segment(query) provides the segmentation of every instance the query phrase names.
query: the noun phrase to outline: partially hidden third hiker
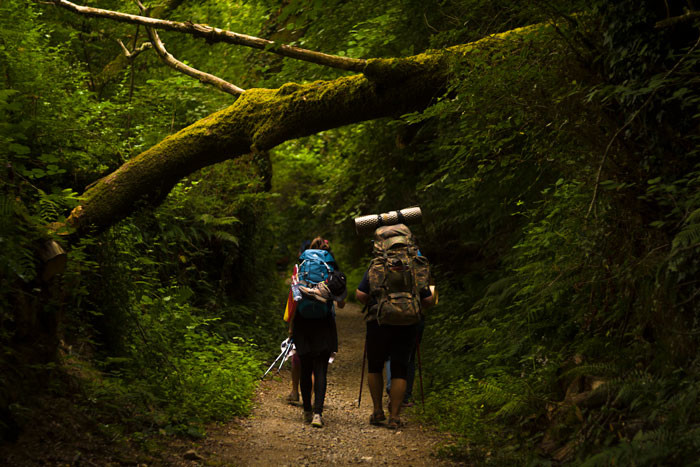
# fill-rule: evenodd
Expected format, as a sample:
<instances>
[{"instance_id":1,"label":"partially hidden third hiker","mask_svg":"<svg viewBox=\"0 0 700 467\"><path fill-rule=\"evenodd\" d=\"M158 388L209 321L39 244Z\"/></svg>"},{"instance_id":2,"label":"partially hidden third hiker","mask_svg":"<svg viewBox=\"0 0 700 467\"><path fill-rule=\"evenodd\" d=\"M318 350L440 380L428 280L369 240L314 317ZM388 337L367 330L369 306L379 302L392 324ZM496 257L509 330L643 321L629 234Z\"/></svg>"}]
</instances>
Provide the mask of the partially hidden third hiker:
<instances>
[{"instance_id":1,"label":"partially hidden third hiker","mask_svg":"<svg viewBox=\"0 0 700 467\"><path fill-rule=\"evenodd\" d=\"M376 425L387 420L382 407L384 362L389 358L391 368L390 413L387 427L395 429L401 426L400 411L406 390L409 360L416 344L418 328L424 310L435 303L429 287L430 272L427 259L419 254L410 229L404 223L376 228L374 240L374 255L369 267L356 291L357 300L366 305L366 348L368 367L368 385L373 403L373 410L369 423Z\"/></svg>"},{"instance_id":2,"label":"partially hidden third hiker","mask_svg":"<svg viewBox=\"0 0 700 467\"><path fill-rule=\"evenodd\" d=\"M337 352L338 346L338 339L333 306L334 302L341 308L345 305L344 299L346 294L345 277L339 268L330 250L328 241L317 236L311 243L310 247L299 256L300 263L298 268L299 288L302 295L290 324L290 332L301 364L300 387L304 410L304 419L316 427L323 427L322 415L326 391L328 363L332 353ZM311 401L312 383L314 395L313 407Z\"/></svg>"}]
</instances>

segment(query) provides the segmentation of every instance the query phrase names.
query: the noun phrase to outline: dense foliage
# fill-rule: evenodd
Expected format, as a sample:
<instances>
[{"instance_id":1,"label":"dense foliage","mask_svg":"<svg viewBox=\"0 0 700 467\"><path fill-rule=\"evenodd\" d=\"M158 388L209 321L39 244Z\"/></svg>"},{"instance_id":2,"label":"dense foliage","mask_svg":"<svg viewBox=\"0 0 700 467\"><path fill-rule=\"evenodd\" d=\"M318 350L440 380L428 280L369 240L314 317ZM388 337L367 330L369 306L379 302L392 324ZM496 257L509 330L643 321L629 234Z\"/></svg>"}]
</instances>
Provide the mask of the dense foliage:
<instances>
[{"instance_id":1,"label":"dense foliage","mask_svg":"<svg viewBox=\"0 0 700 467\"><path fill-rule=\"evenodd\" d=\"M367 239L355 236L352 217L420 204L426 217L415 229L422 249L431 261L442 302L428 315L423 347L427 405L424 417L459 435L461 440L443 453L474 463L681 464L692 461L700 446L698 407L698 240L700 236L699 162L700 62L697 21L656 28L655 22L683 13L684 2L515 2L511 0L396 1L169 2L163 14L353 57L393 57L478 40L490 34L539 23L549 25L522 31L518 47L506 55L477 50L468 62L454 61L449 89L422 112L348 126L281 145L271 153L273 173L260 153L205 169L183 180L158 208L144 207L106 232L71 245L68 271L49 285L41 280L35 253L46 224L62 220L87 185L179 128L231 103L233 99L163 67L152 53L143 53L115 73L113 61L121 52L114 38L136 43L134 27L84 18L43 5L8 0L0 4L1 123L0 232L0 317L3 366L14 370L0 389L5 436L10 436L28 401L17 392L25 377L68 372L83 381L92 400L124 400L125 418L152 407L150 426L197 433L196 423L246 412L261 360L277 347L284 289L281 279L301 240L320 234L330 238L353 289L364 271L370 251ZM244 87L276 87L288 82L335 78L344 72L163 32L163 40L174 55ZM127 11L127 2L96 1L87 3Z\"/></svg>"},{"instance_id":2,"label":"dense foliage","mask_svg":"<svg viewBox=\"0 0 700 467\"><path fill-rule=\"evenodd\" d=\"M43 378L58 378L50 364L58 357L70 374L84 382L89 400L121 407L125 419L144 412L153 414L147 422L153 429L198 432L200 422L246 413L262 359L275 350L268 338L279 335L278 302L279 277L267 265L273 261L269 209L270 195L264 192L270 169L253 156L210 168L181 182L158 209L143 206L134 217L97 236L88 236L71 245L68 271L49 283L43 282L35 254L46 224L63 220L86 186L173 131L225 105L229 100L186 78L159 68L156 58L143 56L106 80L96 76L121 54L119 45L104 44L103 36L126 38L130 32L121 26L85 21L64 12L22 2L2 2L2 88L0 101L3 175L0 190L2 255L0 281L3 374L7 374L0 395L4 412L2 431L9 437L16 435L14 425L23 423L30 397ZM250 17L237 16L229 26L258 28L260 19L252 8ZM193 44L183 41L185 51Z\"/></svg>"}]
</instances>

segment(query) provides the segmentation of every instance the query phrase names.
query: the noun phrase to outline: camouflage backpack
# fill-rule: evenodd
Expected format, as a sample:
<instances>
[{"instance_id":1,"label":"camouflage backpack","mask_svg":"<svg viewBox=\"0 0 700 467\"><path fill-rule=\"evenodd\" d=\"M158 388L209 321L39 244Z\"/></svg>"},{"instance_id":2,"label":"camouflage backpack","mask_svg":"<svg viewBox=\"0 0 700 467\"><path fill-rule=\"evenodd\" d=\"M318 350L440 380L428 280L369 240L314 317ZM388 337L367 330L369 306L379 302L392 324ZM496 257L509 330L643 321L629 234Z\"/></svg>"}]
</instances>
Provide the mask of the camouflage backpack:
<instances>
[{"instance_id":1,"label":"camouflage backpack","mask_svg":"<svg viewBox=\"0 0 700 467\"><path fill-rule=\"evenodd\" d=\"M411 231L403 224L379 227L375 232L374 247L374 257L371 261L368 273L370 288L370 293L377 303L370 308L370 313L375 316L380 324L399 325L410 325L420 322L421 316L420 291L429 286L429 264L427 258L421 256L415 243Z\"/></svg>"}]
</instances>

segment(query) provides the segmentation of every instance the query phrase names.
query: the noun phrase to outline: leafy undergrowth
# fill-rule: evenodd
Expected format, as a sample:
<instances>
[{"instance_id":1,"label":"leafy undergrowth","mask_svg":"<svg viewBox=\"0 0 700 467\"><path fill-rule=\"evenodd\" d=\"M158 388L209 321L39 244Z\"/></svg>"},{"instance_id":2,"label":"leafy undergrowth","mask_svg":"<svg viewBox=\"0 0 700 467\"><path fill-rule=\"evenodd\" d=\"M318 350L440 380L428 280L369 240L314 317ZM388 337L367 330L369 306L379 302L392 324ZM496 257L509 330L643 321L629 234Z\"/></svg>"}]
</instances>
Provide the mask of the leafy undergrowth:
<instances>
[{"instance_id":1,"label":"leafy undergrowth","mask_svg":"<svg viewBox=\"0 0 700 467\"><path fill-rule=\"evenodd\" d=\"M165 460L160 453L158 440L152 430L157 427L155 414L138 414L132 404L121 399L119 394L114 393L110 399L103 393L99 399L88 389L92 383L83 376L71 375L60 368L51 378L52 389L39 397L32 398L29 406L15 405L12 410L17 426L15 426L17 441L0 446L0 456L10 465L94 465L155 463ZM147 439L142 434L149 431L154 435Z\"/></svg>"},{"instance_id":2,"label":"leafy undergrowth","mask_svg":"<svg viewBox=\"0 0 700 467\"><path fill-rule=\"evenodd\" d=\"M250 357L250 352L236 344L223 344L216 348L211 346L189 354L177 362L183 371L179 376L166 367L161 369L162 382L129 380L100 372L86 360L74 355L64 356L62 366L46 368L48 390L39 395L27 399L27 405L15 404L11 407L13 425L11 429L15 441L0 446L0 456L12 465L63 465L84 464L89 465L173 463L171 446L179 440L197 439L206 436L205 424L214 420L221 420L246 414L250 407L250 399L259 367L258 361Z\"/></svg>"}]
</instances>

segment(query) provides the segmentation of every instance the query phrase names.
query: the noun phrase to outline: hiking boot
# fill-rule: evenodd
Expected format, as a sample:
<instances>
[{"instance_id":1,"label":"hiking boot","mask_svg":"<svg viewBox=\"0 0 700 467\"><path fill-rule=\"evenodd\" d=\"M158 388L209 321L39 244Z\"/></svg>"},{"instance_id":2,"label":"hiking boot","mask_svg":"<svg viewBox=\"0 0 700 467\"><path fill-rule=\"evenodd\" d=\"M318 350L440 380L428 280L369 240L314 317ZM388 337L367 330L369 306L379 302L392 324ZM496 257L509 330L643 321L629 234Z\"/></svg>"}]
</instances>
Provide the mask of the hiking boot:
<instances>
[{"instance_id":1,"label":"hiking boot","mask_svg":"<svg viewBox=\"0 0 700 467\"><path fill-rule=\"evenodd\" d=\"M304 411L304 421L307 423L311 423L314 415L312 411Z\"/></svg>"},{"instance_id":2,"label":"hiking boot","mask_svg":"<svg viewBox=\"0 0 700 467\"><path fill-rule=\"evenodd\" d=\"M390 418L388 422L387 423L386 427L390 429L395 430L404 426L403 422L401 422L401 420L397 418Z\"/></svg>"},{"instance_id":3,"label":"hiking boot","mask_svg":"<svg viewBox=\"0 0 700 467\"><path fill-rule=\"evenodd\" d=\"M382 412L378 412L374 413L370 416L370 424L375 425L379 425L386 420L386 417L383 411Z\"/></svg>"},{"instance_id":4,"label":"hiking boot","mask_svg":"<svg viewBox=\"0 0 700 467\"><path fill-rule=\"evenodd\" d=\"M323 423L321 414L313 414L313 417L311 422L311 426L319 428L323 427Z\"/></svg>"},{"instance_id":5,"label":"hiking boot","mask_svg":"<svg viewBox=\"0 0 700 467\"><path fill-rule=\"evenodd\" d=\"M287 396L285 400L291 405L298 405L300 401L300 397L298 391L296 394L293 392Z\"/></svg>"}]
</instances>

